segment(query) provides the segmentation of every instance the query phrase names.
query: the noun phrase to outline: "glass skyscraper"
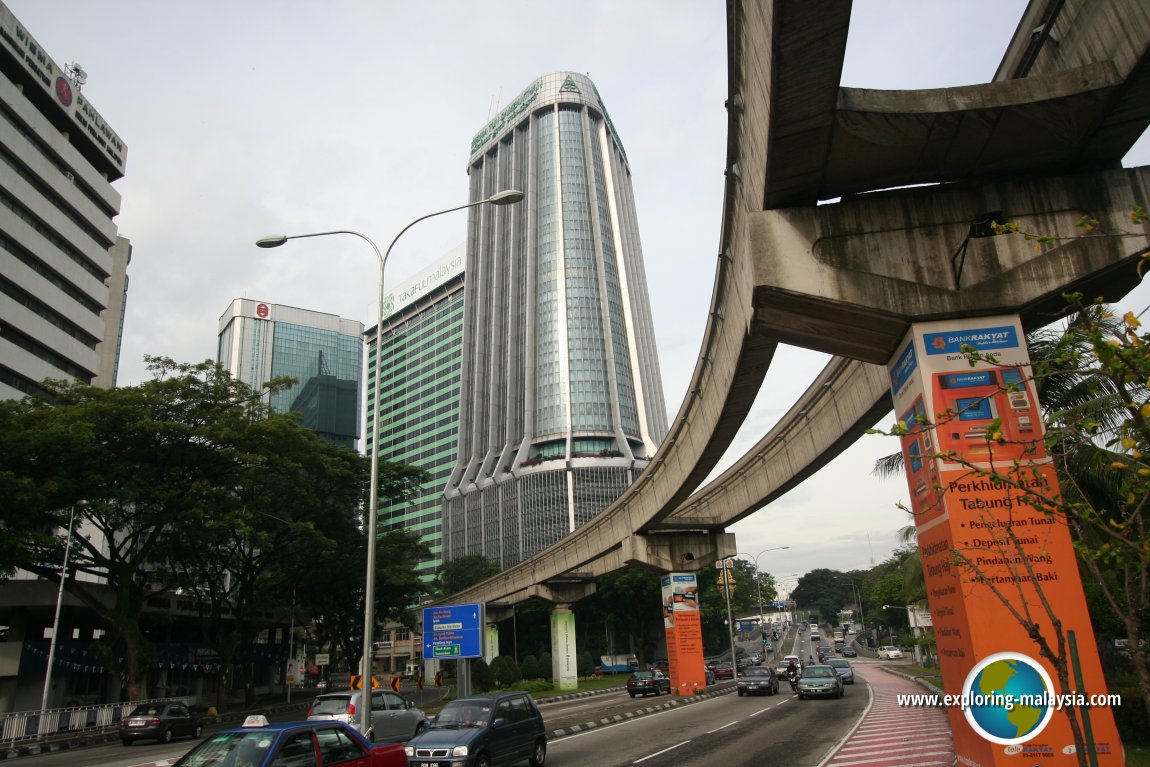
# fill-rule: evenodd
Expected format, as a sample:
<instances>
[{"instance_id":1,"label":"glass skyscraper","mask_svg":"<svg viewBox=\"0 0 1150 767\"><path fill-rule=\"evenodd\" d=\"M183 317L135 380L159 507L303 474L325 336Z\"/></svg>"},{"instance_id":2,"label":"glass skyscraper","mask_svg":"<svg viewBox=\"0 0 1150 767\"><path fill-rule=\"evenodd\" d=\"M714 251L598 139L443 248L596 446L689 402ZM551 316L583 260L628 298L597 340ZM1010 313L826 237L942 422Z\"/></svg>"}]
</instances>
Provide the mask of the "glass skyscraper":
<instances>
[{"instance_id":1,"label":"glass skyscraper","mask_svg":"<svg viewBox=\"0 0 1150 767\"><path fill-rule=\"evenodd\" d=\"M444 492L445 560L480 553L506 568L557 541L609 505L641 473L667 431L666 418L629 167L624 148L593 83L582 74L561 71L538 78L473 138L469 170L470 200L475 201L510 187L527 193L518 206L473 208L469 222L458 459Z\"/></svg>"},{"instance_id":2,"label":"glass skyscraper","mask_svg":"<svg viewBox=\"0 0 1150 767\"><path fill-rule=\"evenodd\" d=\"M363 359L363 324L334 315L246 299L235 299L220 318L217 360L235 377L257 390L274 377L290 376L296 379L294 386L267 397L273 412L299 412L304 424L335 445L355 449L360 427L360 384Z\"/></svg>"},{"instance_id":3,"label":"glass skyscraper","mask_svg":"<svg viewBox=\"0 0 1150 767\"><path fill-rule=\"evenodd\" d=\"M380 441L381 459L420 467L430 474L419 495L405 502L393 503L380 499L380 530L402 529L418 534L431 550L432 558L418 563L419 574L429 581L442 561L442 503L444 486L456 462L459 418L460 382L464 311L464 254L462 246L410 280L402 281L384 296L385 311L389 312L383 324ZM368 328L369 363L369 391L375 374L375 327ZM375 409L368 407L368 442Z\"/></svg>"}]
</instances>

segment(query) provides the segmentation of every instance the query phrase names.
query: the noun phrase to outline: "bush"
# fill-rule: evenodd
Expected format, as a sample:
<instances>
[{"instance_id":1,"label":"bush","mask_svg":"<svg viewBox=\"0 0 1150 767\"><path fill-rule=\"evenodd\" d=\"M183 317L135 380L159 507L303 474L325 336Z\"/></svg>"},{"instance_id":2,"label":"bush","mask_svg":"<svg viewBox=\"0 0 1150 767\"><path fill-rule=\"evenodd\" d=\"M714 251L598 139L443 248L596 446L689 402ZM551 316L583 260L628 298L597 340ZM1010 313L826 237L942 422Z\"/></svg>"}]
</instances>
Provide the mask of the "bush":
<instances>
[{"instance_id":1,"label":"bush","mask_svg":"<svg viewBox=\"0 0 1150 767\"><path fill-rule=\"evenodd\" d=\"M521 675L523 679L536 679L541 676L539 668L538 662L534 655L527 655L520 664Z\"/></svg>"},{"instance_id":2,"label":"bush","mask_svg":"<svg viewBox=\"0 0 1150 767\"><path fill-rule=\"evenodd\" d=\"M494 675L489 665L481 658L476 658L471 665L471 679L472 689L477 692L488 691L495 689L496 684Z\"/></svg>"},{"instance_id":3,"label":"bush","mask_svg":"<svg viewBox=\"0 0 1150 767\"><path fill-rule=\"evenodd\" d=\"M509 689L514 687L522 680L522 675L519 668L511 658L506 656L498 656L492 660L491 668L496 684L503 689Z\"/></svg>"},{"instance_id":4,"label":"bush","mask_svg":"<svg viewBox=\"0 0 1150 767\"><path fill-rule=\"evenodd\" d=\"M532 693L541 693L552 692L554 688L551 682L537 679L523 682L519 685L519 689Z\"/></svg>"},{"instance_id":5,"label":"bush","mask_svg":"<svg viewBox=\"0 0 1150 767\"><path fill-rule=\"evenodd\" d=\"M580 677L589 677L593 675L596 667L594 656L589 652L584 651L577 654L577 675Z\"/></svg>"},{"instance_id":6,"label":"bush","mask_svg":"<svg viewBox=\"0 0 1150 767\"><path fill-rule=\"evenodd\" d=\"M552 656L550 652L545 651L539 656L538 665L538 671L537 678L548 679L552 677L553 668L552 663Z\"/></svg>"}]
</instances>

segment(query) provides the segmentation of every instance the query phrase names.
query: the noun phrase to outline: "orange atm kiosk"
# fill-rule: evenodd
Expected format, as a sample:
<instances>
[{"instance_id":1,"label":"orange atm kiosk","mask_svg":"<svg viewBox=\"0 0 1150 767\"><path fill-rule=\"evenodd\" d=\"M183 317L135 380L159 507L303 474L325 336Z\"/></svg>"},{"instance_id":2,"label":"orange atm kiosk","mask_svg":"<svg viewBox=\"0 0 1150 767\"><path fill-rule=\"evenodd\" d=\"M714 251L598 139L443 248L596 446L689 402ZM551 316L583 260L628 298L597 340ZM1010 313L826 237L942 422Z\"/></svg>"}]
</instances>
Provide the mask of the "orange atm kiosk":
<instances>
[{"instance_id":1,"label":"orange atm kiosk","mask_svg":"<svg viewBox=\"0 0 1150 767\"><path fill-rule=\"evenodd\" d=\"M1040 420L1030 382L1024 379L1021 368L1007 367L934 374L934 396L939 422L937 426L939 447L943 451L952 451L969 462L976 463L992 460L1037 459L1045 456ZM1001 444L988 438L988 431L995 423L1004 440Z\"/></svg>"}]
</instances>

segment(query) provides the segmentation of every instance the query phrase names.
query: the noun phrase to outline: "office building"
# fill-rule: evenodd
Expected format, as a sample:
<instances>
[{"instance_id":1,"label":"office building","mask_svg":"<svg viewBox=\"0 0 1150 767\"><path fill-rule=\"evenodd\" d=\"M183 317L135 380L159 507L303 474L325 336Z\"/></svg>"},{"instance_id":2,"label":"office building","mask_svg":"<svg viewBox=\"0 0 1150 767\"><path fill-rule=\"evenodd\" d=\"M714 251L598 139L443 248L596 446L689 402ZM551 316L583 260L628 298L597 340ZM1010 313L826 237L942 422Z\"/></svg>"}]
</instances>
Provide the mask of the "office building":
<instances>
[{"instance_id":1,"label":"office building","mask_svg":"<svg viewBox=\"0 0 1150 767\"><path fill-rule=\"evenodd\" d=\"M15 399L43 393L40 384L46 378L72 380L107 387L114 386L130 245L118 235L113 220L120 210L120 196L111 184L124 175L127 147L81 91L86 77L78 65L59 66L5 6L0 2L0 178L0 350L0 398Z\"/></svg>"},{"instance_id":2,"label":"office building","mask_svg":"<svg viewBox=\"0 0 1150 767\"><path fill-rule=\"evenodd\" d=\"M274 412L297 412L303 415L303 424L338 446L355 449L360 427L360 384L363 359L363 324L330 314L246 299L235 299L220 317L217 361L237 379L256 389L276 377L289 376L297 380L291 387L267 396L267 403Z\"/></svg>"},{"instance_id":3,"label":"office building","mask_svg":"<svg viewBox=\"0 0 1150 767\"><path fill-rule=\"evenodd\" d=\"M380 459L404 463L424 469L430 475L418 496L397 504L381 498L379 530L401 529L418 534L433 556L418 565L420 576L429 581L442 561L442 506L444 486L456 462L458 435L464 299L464 250L462 246L411 279L401 281L384 296L385 311L391 309L383 324L381 391ZM375 327L368 330L370 367L369 381L373 386ZM371 438L371 420L376 408L368 406L368 442Z\"/></svg>"},{"instance_id":4,"label":"office building","mask_svg":"<svg viewBox=\"0 0 1150 767\"><path fill-rule=\"evenodd\" d=\"M593 83L583 74L560 72L540 77L481 129L472 142L469 169L470 201L513 187L527 194L522 204L504 207L482 206L471 210L467 246L459 457L445 492L445 560L480 553L505 568L547 547L606 508L644 469L666 432L666 418L629 165L622 142Z\"/></svg>"}]
</instances>

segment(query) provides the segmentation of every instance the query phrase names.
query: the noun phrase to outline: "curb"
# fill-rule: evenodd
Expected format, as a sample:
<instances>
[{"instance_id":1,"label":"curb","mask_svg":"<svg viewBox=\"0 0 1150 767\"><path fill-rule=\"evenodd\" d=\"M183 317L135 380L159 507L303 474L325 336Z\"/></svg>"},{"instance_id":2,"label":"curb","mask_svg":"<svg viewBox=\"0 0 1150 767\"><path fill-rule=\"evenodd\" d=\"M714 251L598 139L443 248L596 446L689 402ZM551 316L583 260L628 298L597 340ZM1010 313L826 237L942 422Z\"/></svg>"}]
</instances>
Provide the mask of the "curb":
<instances>
[{"instance_id":1,"label":"curb","mask_svg":"<svg viewBox=\"0 0 1150 767\"><path fill-rule=\"evenodd\" d=\"M898 671L892 668L885 666L880 666L881 670L914 682L927 689L940 695L944 695L944 691L932 682L923 677L920 677Z\"/></svg>"},{"instance_id":2,"label":"curb","mask_svg":"<svg viewBox=\"0 0 1150 767\"><path fill-rule=\"evenodd\" d=\"M649 706L639 710L613 716L578 725L574 725L549 731L548 738L558 738L583 732L599 727L618 723L624 721L695 703L699 701L734 693L736 688L732 687L727 689L711 691L687 697L675 699L662 704ZM571 697L583 697L582 693Z\"/></svg>"},{"instance_id":3,"label":"curb","mask_svg":"<svg viewBox=\"0 0 1150 767\"><path fill-rule=\"evenodd\" d=\"M571 693L544 698L538 699L535 703L549 703L588 697L617 692L626 691L626 686L619 686L596 690Z\"/></svg>"}]
</instances>

